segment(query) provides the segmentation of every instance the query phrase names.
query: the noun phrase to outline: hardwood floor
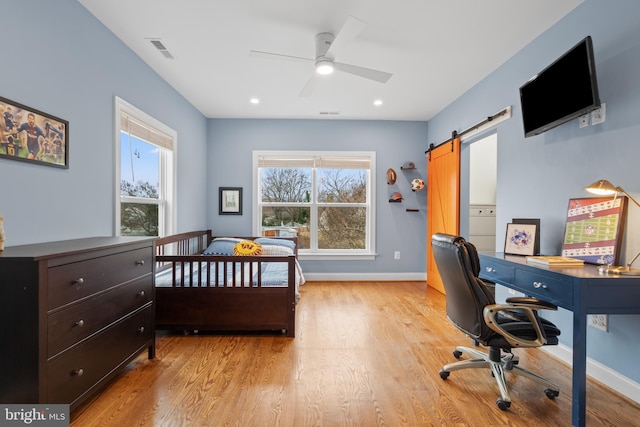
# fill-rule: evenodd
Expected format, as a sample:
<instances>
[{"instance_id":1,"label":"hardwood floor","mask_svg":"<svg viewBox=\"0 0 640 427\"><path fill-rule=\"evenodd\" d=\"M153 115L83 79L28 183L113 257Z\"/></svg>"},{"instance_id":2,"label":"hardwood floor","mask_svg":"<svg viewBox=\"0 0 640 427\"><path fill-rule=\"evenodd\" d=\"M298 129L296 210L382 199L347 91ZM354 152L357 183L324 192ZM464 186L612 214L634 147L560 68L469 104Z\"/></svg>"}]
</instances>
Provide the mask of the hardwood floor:
<instances>
[{"instance_id":1,"label":"hardwood floor","mask_svg":"<svg viewBox=\"0 0 640 427\"><path fill-rule=\"evenodd\" d=\"M297 308L297 331L294 339L281 336L201 334L184 336L180 333L158 332L157 355L153 361L141 356L99 395L72 414L71 427L100 426L455 426L571 426L571 372L568 366L537 349L517 350L522 366L547 376L560 386L560 396L552 401L529 380L512 376L508 379L513 401L509 411L501 411L495 404L499 391L489 371L479 370L453 372L446 382L437 375L441 366L455 360L451 353L456 345L470 345L470 341L445 318L445 296L419 282L309 282L301 288L302 298ZM639 405L592 381L588 381L587 426L638 425L640 417Z\"/></svg>"}]
</instances>

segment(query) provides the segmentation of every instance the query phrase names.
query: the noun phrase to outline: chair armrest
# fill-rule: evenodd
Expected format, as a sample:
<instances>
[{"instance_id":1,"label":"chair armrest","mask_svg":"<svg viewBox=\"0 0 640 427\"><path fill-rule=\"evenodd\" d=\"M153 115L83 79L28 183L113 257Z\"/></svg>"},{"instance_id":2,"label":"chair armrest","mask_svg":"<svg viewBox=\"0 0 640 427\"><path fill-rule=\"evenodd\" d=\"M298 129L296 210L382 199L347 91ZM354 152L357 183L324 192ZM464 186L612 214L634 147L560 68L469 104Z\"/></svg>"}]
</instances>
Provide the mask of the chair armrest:
<instances>
[{"instance_id":1,"label":"chair armrest","mask_svg":"<svg viewBox=\"0 0 640 427\"><path fill-rule=\"evenodd\" d=\"M529 297L511 297L506 299L507 304L521 304L534 305L543 306L544 309L557 310L557 306L547 301L535 298Z\"/></svg>"},{"instance_id":2,"label":"chair armrest","mask_svg":"<svg viewBox=\"0 0 640 427\"><path fill-rule=\"evenodd\" d=\"M514 347L539 347L547 343L546 337L540 320L537 314L537 310L545 309L552 310L557 310L556 306L545 301L535 299L535 298L513 297L509 299L510 304L494 304L486 306L483 311L484 319L488 327L501 335ZM536 340L528 340L514 335L502 328L496 319L500 311L515 311L523 313L531 323L536 334Z\"/></svg>"}]
</instances>

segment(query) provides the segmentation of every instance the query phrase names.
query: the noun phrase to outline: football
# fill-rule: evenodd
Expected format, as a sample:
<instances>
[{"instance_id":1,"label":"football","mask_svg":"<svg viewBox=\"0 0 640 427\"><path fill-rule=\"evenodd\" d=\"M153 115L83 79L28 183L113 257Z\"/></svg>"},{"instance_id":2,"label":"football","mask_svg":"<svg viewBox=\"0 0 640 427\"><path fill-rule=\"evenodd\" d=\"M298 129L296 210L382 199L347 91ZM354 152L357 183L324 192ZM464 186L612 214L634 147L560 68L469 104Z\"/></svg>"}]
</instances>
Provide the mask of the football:
<instances>
[{"instance_id":1,"label":"football","mask_svg":"<svg viewBox=\"0 0 640 427\"><path fill-rule=\"evenodd\" d=\"M387 184L391 185L395 184L397 176L395 171L391 168L389 168L386 173Z\"/></svg>"}]
</instances>

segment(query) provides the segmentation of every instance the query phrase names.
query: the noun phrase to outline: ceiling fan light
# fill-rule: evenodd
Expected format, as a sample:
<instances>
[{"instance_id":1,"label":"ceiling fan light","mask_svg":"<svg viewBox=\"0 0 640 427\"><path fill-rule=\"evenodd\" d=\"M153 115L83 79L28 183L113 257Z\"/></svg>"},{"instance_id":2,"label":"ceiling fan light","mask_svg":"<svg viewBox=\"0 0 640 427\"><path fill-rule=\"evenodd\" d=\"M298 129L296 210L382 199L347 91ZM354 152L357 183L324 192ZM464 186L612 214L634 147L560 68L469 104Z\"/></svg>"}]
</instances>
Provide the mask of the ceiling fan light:
<instances>
[{"instance_id":1,"label":"ceiling fan light","mask_svg":"<svg viewBox=\"0 0 640 427\"><path fill-rule=\"evenodd\" d=\"M334 64L330 61L325 60L321 60L316 63L316 71L318 74L325 75L331 74L334 70Z\"/></svg>"}]
</instances>

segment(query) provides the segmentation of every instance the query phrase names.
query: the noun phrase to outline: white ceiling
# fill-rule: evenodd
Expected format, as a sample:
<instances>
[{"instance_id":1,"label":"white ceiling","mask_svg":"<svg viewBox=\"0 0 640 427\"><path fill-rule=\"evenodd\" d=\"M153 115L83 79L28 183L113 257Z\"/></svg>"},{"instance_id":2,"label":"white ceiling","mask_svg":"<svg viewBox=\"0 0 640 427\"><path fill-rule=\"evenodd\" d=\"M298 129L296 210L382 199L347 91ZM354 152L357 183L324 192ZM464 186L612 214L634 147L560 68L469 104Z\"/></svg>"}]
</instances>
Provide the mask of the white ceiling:
<instances>
[{"instance_id":1,"label":"white ceiling","mask_svg":"<svg viewBox=\"0 0 640 427\"><path fill-rule=\"evenodd\" d=\"M582 2L577 0L236 0L77 0L174 88L208 118L309 118L399 120L428 120L493 71ZM249 57L249 50L257 50L309 58L315 57L315 34L322 32L338 33L350 15L368 23L366 27L340 54L337 61L393 73L386 85L337 71L322 79L310 97L298 96L313 71L313 63ZM149 39L160 39L175 59L167 59L150 43ZM248 102L253 96L261 100L256 106ZM373 106L375 99L383 100L383 106Z\"/></svg>"}]
</instances>

